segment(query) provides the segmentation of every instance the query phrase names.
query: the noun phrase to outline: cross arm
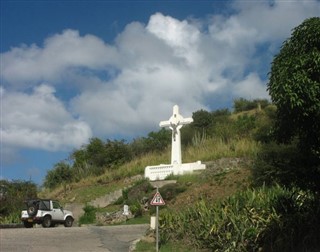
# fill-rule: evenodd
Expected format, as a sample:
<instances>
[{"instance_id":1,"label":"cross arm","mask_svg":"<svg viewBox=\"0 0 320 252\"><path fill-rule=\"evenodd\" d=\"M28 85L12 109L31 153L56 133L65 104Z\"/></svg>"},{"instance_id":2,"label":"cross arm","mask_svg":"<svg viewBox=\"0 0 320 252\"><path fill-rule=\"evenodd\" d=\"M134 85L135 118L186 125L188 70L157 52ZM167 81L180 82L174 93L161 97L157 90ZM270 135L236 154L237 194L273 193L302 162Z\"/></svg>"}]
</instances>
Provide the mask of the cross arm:
<instances>
[{"instance_id":1,"label":"cross arm","mask_svg":"<svg viewBox=\"0 0 320 252\"><path fill-rule=\"evenodd\" d=\"M184 119L180 121L180 125L184 125L189 124L193 122L193 118L182 118Z\"/></svg>"},{"instance_id":2,"label":"cross arm","mask_svg":"<svg viewBox=\"0 0 320 252\"><path fill-rule=\"evenodd\" d=\"M160 127L170 127L171 125L170 121L161 121L159 124Z\"/></svg>"}]
</instances>

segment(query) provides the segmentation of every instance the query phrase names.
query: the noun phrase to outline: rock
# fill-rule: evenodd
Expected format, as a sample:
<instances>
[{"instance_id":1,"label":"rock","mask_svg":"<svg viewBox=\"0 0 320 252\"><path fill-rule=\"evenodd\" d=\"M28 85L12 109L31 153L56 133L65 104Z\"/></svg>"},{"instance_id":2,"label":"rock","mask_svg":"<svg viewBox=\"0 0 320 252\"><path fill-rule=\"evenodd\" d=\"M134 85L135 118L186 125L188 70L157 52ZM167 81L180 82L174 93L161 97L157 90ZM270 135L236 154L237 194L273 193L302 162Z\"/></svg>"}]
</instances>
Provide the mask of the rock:
<instances>
[{"instance_id":1,"label":"rock","mask_svg":"<svg viewBox=\"0 0 320 252\"><path fill-rule=\"evenodd\" d=\"M155 243L156 241L155 237L151 236L143 236L145 237L141 238L141 241L149 243Z\"/></svg>"},{"instance_id":2,"label":"rock","mask_svg":"<svg viewBox=\"0 0 320 252\"><path fill-rule=\"evenodd\" d=\"M124 215L122 210L120 210L112 213L96 213L96 217L97 223L103 224L115 224L125 222L125 221L134 217L130 210L128 215Z\"/></svg>"}]
</instances>

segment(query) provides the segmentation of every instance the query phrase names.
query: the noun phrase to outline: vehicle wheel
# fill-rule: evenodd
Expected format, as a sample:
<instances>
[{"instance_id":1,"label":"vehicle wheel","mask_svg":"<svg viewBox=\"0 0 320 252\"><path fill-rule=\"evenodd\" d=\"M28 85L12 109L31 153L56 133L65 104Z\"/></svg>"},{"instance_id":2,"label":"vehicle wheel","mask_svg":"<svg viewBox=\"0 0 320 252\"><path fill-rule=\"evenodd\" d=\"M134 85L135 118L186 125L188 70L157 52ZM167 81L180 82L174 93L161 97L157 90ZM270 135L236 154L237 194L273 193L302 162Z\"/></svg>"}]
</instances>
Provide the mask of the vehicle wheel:
<instances>
[{"instance_id":1,"label":"vehicle wheel","mask_svg":"<svg viewBox=\"0 0 320 252\"><path fill-rule=\"evenodd\" d=\"M23 222L25 228L32 228L33 227L33 223L26 221Z\"/></svg>"},{"instance_id":2,"label":"vehicle wheel","mask_svg":"<svg viewBox=\"0 0 320 252\"><path fill-rule=\"evenodd\" d=\"M28 203L27 207L27 211L28 215L32 217L36 215L38 211L38 206L37 202L33 201L32 201Z\"/></svg>"},{"instance_id":3,"label":"vehicle wheel","mask_svg":"<svg viewBox=\"0 0 320 252\"><path fill-rule=\"evenodd\" d=\"M72 217L68 216L65 221L64 224L65 227L72 227L74 219Z\"/></svg>"},{"instance_id":4,"label":"vehicle wheel","mask_svg":"<svg viewBox=\"0 0 320 252\"><path fill-rule=\"evenodd\" d=\"M46 215L43 219L42 226L45 228L49 228L51 225L51 217L47 215L47 217Z\"/></svg>"}]
</instances>

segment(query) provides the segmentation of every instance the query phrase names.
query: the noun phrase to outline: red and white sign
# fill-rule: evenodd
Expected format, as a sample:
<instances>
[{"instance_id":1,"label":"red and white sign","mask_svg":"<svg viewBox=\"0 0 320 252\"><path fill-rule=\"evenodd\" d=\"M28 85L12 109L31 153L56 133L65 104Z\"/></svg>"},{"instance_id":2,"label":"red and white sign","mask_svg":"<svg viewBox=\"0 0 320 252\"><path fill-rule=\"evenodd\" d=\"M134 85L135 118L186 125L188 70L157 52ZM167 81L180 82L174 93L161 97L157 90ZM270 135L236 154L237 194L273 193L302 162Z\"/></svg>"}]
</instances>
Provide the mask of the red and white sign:
<instances>
[{"instance_id":1,"label":"red and white sign","mask_svg":"<svg viewBox=\"0 0 320 252\"><path fill-rule=\"evenodd\" d=\"M150 203L152 205L157 206L161 205L165 205L165 203L160 193L158 191L154 196Z\"/></svg>"}]
</instances>

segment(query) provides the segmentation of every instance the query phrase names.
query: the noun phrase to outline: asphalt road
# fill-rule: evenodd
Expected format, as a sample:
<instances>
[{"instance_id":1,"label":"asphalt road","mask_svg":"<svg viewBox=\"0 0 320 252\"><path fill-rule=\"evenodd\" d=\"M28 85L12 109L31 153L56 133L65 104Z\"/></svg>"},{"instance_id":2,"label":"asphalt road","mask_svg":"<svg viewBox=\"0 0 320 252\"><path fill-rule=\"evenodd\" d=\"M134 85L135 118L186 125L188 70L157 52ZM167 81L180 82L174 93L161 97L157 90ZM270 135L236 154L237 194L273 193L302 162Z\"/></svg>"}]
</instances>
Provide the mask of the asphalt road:
<instances>
[{"instance_id":1,"label":"asphalt road","mask_svg":"<svg viewBox=\"0 0 320 252\"><path fill-rule=\"evenodd\" d=\"M64 251L69 252L103 252L128 252L130 247L134 241L142 237L146 232L150 225L145 224L143 225L132 225L110 226L93 226L79 227L65 228L61 226L53 228L34 228L28 229L24 228L0 229L0 252L6 252L24 251L33 252L60 252Z\"/></svg>"}]
</instances>

